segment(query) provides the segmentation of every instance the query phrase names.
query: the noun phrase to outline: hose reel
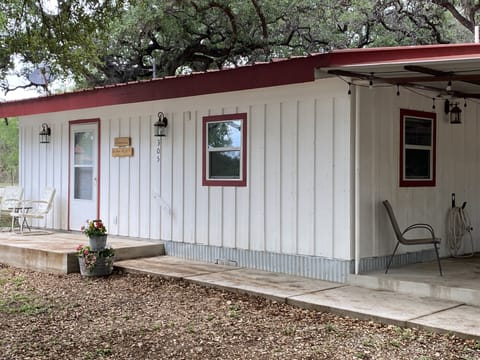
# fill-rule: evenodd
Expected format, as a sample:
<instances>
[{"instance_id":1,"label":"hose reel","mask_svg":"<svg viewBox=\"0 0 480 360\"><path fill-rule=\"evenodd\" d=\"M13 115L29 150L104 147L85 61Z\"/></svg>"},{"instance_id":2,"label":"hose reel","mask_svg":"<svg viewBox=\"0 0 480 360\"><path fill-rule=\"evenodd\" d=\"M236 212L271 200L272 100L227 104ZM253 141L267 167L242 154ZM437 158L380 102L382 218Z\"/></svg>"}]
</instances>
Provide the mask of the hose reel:
<instances>
[{"instance_id":1,"label":"hose reel","mask_svg":"<svg viewBox=\"0 0 480 360\"><path fill-rule=\"evenodd\" d=\"M472 257L474 253L473 238L471 233L473 230L468 214L465 210L466 202L460 207L455 206L455 194L452 194L452 207L449 209L447 217L447 238L451 256L459 258ZM463 248L463 238L467 235L470 240L471 252L460 254L461 249Z\"/></svg>"}]
</instances>

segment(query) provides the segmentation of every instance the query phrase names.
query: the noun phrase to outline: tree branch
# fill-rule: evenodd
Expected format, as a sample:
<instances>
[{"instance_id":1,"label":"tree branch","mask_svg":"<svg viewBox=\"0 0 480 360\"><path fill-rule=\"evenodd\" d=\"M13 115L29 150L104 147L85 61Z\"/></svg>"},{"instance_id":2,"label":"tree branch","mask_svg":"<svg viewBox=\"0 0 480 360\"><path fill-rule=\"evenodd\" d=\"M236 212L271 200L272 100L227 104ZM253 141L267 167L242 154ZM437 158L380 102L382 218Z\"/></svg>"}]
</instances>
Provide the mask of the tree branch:
<instances>
[{"instance_id":1,"label":"tree branch","mask_svg":"<svg viewBox=\"0 0 480 360\"><path fill-rule=\"evenodd\" d=\"M265 16L264 15L259 4L258 4L257 0L251 0L252 3L255 9L256 13L260 20L262 31L263 38L266 44L268 44L268 38L269 38L267 25ZM269 50L268 45L266 45L265 50L264 48L265 55L269 55Z\"/></svg>"},{"instance_id":2,"label":"tree branch","mask_svg":"<svg viewBox=\"0 0 480 360\"><path fill-rule=\"evenodd\" d=\"M474 23L463 16L460 13L450 1L444 0L432 0L432 4L433 3L445 9L451 13L457 21L458 21L465 27L472 32L474 31Z\"/></svg>"}]
</instances>

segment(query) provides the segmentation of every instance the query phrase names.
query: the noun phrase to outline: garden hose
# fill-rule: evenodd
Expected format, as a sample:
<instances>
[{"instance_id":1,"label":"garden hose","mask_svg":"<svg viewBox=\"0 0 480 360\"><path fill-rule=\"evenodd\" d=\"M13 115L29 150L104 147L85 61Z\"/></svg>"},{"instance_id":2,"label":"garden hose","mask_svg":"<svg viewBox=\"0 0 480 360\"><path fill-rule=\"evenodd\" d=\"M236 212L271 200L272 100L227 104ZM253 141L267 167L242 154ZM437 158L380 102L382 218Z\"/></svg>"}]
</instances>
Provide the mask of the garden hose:
<instances>
[{"instance_id":1,"label":"garden hose","mask_svg":"<svg viewBox=\"0 0 480 360\"><path fill-rule=\"evenodd\" d=\"M464 203L462 207L451 207L449 210L447 220L447 238L451 256L460 258L467 257L472 257L474 252L473 240L471 232L473 229L469 218L467 213L464 209L467 203ZM459 254L463 246L463 239L466 234L468 234L470 241L471 249L471 253Z\"/></svg>"}]
</instances>

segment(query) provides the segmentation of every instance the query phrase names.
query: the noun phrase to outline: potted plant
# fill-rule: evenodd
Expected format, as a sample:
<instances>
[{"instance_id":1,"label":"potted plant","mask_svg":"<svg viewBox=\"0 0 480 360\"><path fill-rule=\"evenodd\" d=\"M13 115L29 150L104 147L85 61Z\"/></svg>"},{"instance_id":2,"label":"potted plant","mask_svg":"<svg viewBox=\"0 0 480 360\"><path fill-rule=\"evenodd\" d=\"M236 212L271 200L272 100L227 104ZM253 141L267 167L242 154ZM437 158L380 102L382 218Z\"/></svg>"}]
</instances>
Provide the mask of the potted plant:
<instances>
[{"instance_id":1,"label":"potted plant","mask_svg":"<svg viewBox=\"0 0 480 360\"><path fill-rule=\"evenodd\" d=\"M102 276L111 274L113 269L114 251L111 247L106 247L107 235L107 230L100 218L96 220L87 220L86 224L82 227L82 231L89 239L89 246L79 245L77 248L77 255L79 260L80 274L87 276Z\"/></svg>"},{"instance_id":2,"label":"potted plant","mask_svg":"<svg viewBox=\"0 0 480 360\"><path fill-rule=\"evenodd\" d=\"M107 230L104 225L101 219L95 220L87 220L86 224L81 228L82 232L89 238L89 243L91 251L97 251L105 248L107 239Z\"/></svg>"},{"instance_id":3,"label":"potted plant","mask_svg":"<svg viewBox=\"0 0 480 360\"><path fill-rule=\"evenodd\" d=\"M76 250L76 254L79 260L80 273L84 276L103 276L112 274L113 269L113 262L115 253L113 248L109 247L104 248L99 250L91 250L90 246L79 245Z\"/></svg>"}]
</instances>

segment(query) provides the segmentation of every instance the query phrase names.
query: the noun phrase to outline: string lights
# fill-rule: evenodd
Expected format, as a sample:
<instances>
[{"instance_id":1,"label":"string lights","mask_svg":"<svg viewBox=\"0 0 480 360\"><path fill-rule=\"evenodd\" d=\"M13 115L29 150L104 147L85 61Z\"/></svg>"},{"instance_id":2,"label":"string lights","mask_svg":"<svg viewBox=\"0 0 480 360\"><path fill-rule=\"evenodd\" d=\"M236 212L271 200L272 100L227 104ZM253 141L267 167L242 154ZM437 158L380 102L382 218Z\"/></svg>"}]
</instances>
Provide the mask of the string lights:
<instances>
[{"instance_id":1,"label":"string lights","mask_svg":"<svg viewBox=\"0 0 480 360\"><path fill-rule=\"evenodd\" d=\"M401 96L400 87L406 90L419 96L431 99L432 103L432 110L436 110L436 100L444 100L445 96L441 94L432 97L429 95L417 90L413 87L405 86L398 84L388 84L380 84L387 87L396 87L396 96ZM338 76L338 78L345 82L349 86L347 91L348 95L352 94L352 86L366 87L366 84L356 83L346 80L342 76ZM373 89L374 74L370 72L370 76L368 78L368 85L369 89ZM460 108L453 106L455 104L452 104L453 114L457 113L460 114L461 112ZM468 98L468 101L476 103L480 105L480 101L476 101L476 99ZM466 108L467 106L467 97L464 97L464 103L463 107ZM461 123L461 120L451 120L452 123ZM449 81L449 85L451 90L451 81ZM450 114L450 108L447 114Z\"/></svg>"}]
</instances>

